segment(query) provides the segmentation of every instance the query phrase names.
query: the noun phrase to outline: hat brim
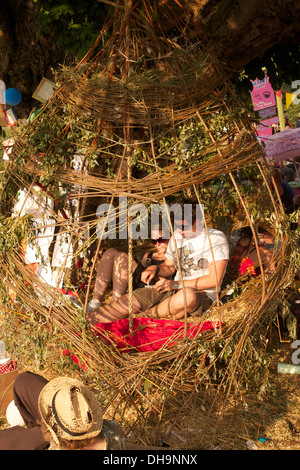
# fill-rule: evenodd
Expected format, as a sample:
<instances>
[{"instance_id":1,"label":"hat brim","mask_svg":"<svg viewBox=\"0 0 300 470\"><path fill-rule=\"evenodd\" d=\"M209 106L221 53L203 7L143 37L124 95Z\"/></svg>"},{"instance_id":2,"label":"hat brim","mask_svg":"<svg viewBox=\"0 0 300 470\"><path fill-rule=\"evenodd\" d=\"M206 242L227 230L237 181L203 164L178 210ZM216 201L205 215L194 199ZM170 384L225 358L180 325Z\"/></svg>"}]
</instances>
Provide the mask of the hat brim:
<instances>
[{"instance_id":1,"label":"hat brim","mask_svg":"<svg viewBox=\"0 0 300 470\"><path fill-rule=\"evenodd\" d=\"M101 432L103 421L102 407L98 400L90 389L81 382L75 379L67 377L58 377L48 382L42 390L39 396L38 405L41 417L43 421L51 433L56 443L58 443L60 438L71 440L78 440L89 439L97 436ZM86 433L81 433L78 435L73 435L62 428L53 411L52 404L55 396L63 387L72 387L75 386L82 391L89 401L93 414L93 424ZM55 432L53 427L55 424Z\"/></svg>"}]
</instances>

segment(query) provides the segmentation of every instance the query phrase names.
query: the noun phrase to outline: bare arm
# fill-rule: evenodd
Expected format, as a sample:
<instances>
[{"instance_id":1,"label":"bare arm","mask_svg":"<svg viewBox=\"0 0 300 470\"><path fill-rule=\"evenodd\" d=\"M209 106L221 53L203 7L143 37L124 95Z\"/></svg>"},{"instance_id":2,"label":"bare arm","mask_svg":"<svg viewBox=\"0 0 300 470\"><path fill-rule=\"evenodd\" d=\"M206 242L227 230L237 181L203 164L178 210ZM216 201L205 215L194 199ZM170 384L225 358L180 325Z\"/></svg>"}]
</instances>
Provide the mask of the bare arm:
<instances>
[{"instance_id":1,"label":"bare arm","mask_svg":"<svg viewBox=\"0 0 300 470\"><path fill-rule=\"evenodd\" d=\"M192 287L198 290L203 290L213 288L220 285L223 279L228 262L228 260L220 260L214 263L213 262L208 265L209 274L195 279L191 280L184 281L184 285L188 287Z\"/></svg>"},{"instance_id":2,"label":"bare arm","mask_svg":"<svg viewBox=\"0 0 300 470\"><path fill-rule=\"evenodd\" d=\"M228 262L228 260L220 260L215 263L210 263L208 266L209 273L204 276L189 280L184 280L182 284L186 287L190 287L195 289L199 291L214 288L220 285L222 281ZM164 279L157 282L155 286L161 292L166 292L174 289L174 282Z\"/></svg>"},{"instance_id":3,"label":"bare arm","mask_svg":"<svg viewBox=\"0 0 300 470\"><path fill-rule=\"evenodd\" d=\"M152 265L147 268L142 272L141 276L141 280L147 284L156 276L161 276L159 277L167 278L174 274L175 270L175 265L173 261L167 258L166 259L163 264L157 265Z\"/></svg>"}]
</instances>

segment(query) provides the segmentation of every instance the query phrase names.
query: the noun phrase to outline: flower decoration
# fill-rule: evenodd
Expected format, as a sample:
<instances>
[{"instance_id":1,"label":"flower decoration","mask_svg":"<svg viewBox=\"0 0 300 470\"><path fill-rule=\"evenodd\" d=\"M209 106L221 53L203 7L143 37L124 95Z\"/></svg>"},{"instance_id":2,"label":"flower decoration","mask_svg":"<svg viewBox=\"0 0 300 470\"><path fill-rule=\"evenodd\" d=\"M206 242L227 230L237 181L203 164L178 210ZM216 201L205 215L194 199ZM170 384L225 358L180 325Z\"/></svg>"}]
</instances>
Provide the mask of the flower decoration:
<instances>
[{"instance_id":1,"label":"flower decoration","mask_svg":"<svg viewBox=\"0 0 300 470\"><path fill-rule=\"evenodd\" d=\"M238 269L240 275L247 274L252 275L256 275L256 274L253 261L250 258L246 257L247 258L243 258L241 263L240 264Z\"/></svg>"},{"instance_id":2,"label":"flower decoration","mask_svg":"<svg viewBox=\"0 0 300 470\"><path fill-rule=\"evenodd\" d=\"M87 370L88 368L86 364L80 362L80 361L76 355L71 353L69 350L63 350L62 353L65 356L71 356L72 360L84 370Z\"/></svg>"}]
</instances>

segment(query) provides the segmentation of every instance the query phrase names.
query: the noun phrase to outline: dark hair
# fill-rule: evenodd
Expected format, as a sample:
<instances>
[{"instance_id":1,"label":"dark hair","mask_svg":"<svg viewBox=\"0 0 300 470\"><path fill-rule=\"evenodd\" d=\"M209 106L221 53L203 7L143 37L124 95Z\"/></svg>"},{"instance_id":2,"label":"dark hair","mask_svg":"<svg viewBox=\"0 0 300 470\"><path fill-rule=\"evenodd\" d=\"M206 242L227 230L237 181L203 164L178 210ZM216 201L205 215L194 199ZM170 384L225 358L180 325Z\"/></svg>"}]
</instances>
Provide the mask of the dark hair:
<instances>
[{"instance_id":1,"label":"dark hair","mask_svg":"<svg viewBox=\"0 0 300 470\"><path fill-rule=\"evenodd\" d=\"M252 237L253 233L251 228L250 226L246 226L241 229L241 235L246 236ZM256 229L257 234L267 233L271 233L270 232L261 226L258 226Z\"/></svg>"},{"instance_id":2,"label":"dark hair","mask_svg":"<svg viewBox=\"0 0 300 470\"><path fill-rule=\"evenodd\" d=\"M184 212L185 206L190 206L191 208L192 224L194 224L196 220L199 213L196 208L199 207L199 203L197 199L198 198L191 197L193 198L183 198L179 201L175 203L181 207L181 220L184 220L184 216L185 214ZM176 221L176 214L172 212L171 216L171 220L173 224L175 219ZM201 215L204 217L204 214Z\"/></svg>"},{"instance_id":3,"label":"dark hair","mask_svg":"<svg viewBox=\"0 0 300 470\"><path fill-rule=\"evenodd\" d=\"M282 180L282 174L279 168L273 168L271 173L273 178L276 183L280 183Z\"/></svg>"}]
</instances>

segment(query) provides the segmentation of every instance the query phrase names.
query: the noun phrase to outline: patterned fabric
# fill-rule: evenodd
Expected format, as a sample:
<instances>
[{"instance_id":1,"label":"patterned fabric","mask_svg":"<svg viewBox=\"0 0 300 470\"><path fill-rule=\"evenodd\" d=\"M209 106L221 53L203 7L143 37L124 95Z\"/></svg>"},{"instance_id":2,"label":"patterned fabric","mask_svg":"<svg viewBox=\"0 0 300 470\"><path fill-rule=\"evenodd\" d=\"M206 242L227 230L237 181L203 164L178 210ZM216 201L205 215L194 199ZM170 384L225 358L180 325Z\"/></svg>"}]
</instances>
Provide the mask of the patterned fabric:
<instances>
[{"instance_id":1,"label":"patterned fabric","mask_svg":"<svg viewBox=\"0 0 300 470\"><path fill-rule=\"evenodd\" d=\"M201 232L193 238L184 238L180 233L175 233L175 238L171 238L166 253L166 258L170 259L175 265L177 271L175 277L175 281L181 281L181 274L184 280L189 280L203 277L209 274L209 265L220 260L229 260L229 245L226 237L224 233L218 230L210 228L206 229L203 227ZM217 300L216 287L204 289L207 296L213 301ZM180 274L178 267L178 260L181 268ZM179 258L177 261L177 253ZM217 289L220 290L220 285Z\"/></svg>"},{"instance_id":2,"label":"patterned fabric","mask_svg":"<svg viewBox=\"0 0 300 470\"><path fill-rule=\"evenodd\" d=\"M12 360L7 360L9 361L3 364L0 364L0 374L2 374L13 371L16 369L16 362Z\"/></svg>"}]
</instances>

